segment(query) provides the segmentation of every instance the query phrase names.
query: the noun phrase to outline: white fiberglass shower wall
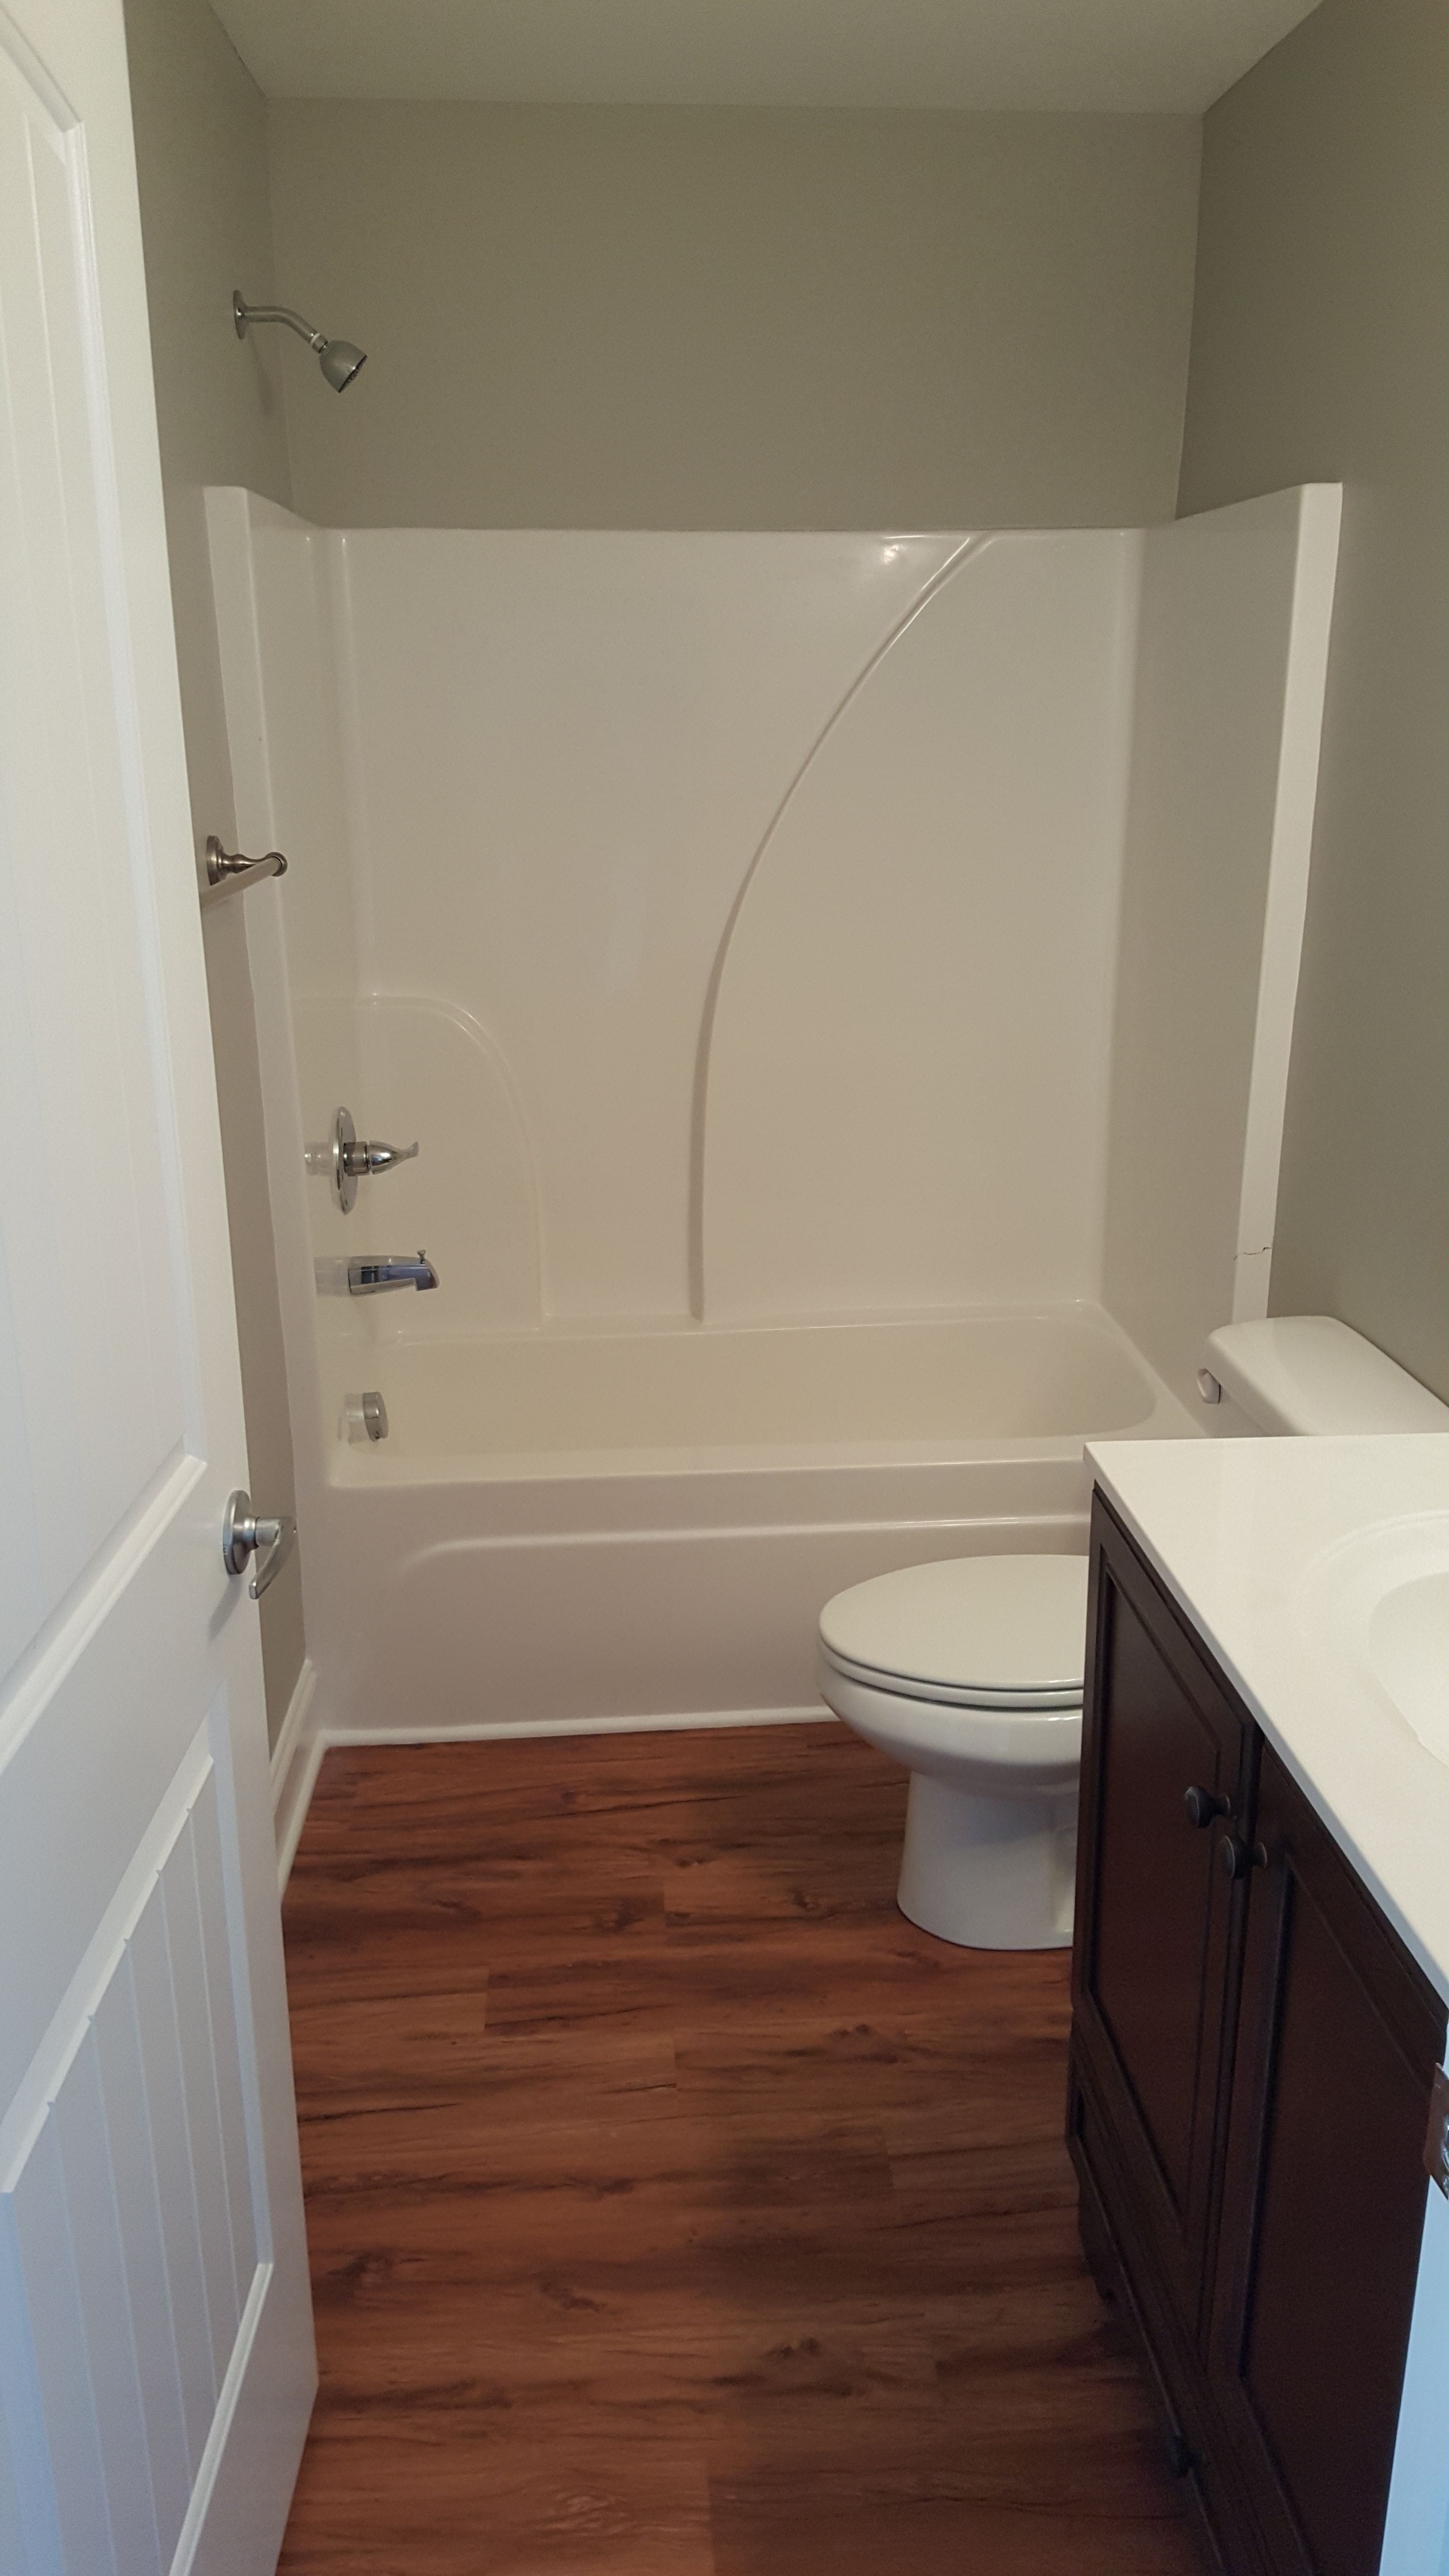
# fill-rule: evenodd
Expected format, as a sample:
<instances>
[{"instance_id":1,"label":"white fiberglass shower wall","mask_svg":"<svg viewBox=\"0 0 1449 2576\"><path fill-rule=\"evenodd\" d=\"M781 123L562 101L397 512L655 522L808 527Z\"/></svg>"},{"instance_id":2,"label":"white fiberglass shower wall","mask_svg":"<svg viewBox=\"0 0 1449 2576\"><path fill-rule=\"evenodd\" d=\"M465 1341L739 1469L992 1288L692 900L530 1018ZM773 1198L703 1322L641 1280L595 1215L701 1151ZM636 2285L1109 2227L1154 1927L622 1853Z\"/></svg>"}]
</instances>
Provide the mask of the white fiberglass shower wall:
<instances>
[{"instance_id":1,"label":"white fiberglass shower wall","mask_svg":"<svg viewBox=\"0 0 1449 2576\"><path fill-rule=\"evenodd\" d=\"M437 1335L567 1320L640 1322L1071 1299L1097 1291L1136 540L1116 534L977 538L703 537L386 531L320 535L250 502L269 757L327 782L345 853L320 923L304 921L317 874L308 825L276 799L275 829L302 834L286 901L298 1016L355 996L371 1123L418 1118L419 1165L364 1195L358 1219L423 1230L444 1282L425 1310L390 1299L380 1328ZM333 739L318 703L335 692Z\"/></svg>"},{"instance_id":2,"label":"white fiberglass shower wall","mask_svg":"<svg viewBox=\"0 0 1449 2576\"><path fill-rule=\"evenodd\" d=\"M807 1705L811 1602L856 1573L976 1545L1073 1543L1084 1433L1132 1427L1183 1431L1199 1323L1262 1309L1311 821L1338 502L1320 489L1151 532L760 536L317 530L241 492L208 498L238 819L246 844L281 841L291 872L246 900L272 1087L268 1108L301 1484L310 1497L308 1635L335 1643L333 1718L394 1731L408 1653L453 1634L424 1728ZM330 1200L323 1147L344 1100L364 1133L421 1143L418 1161L364 1183L349 1217ZM339 1292L346 1253L421 1247L438 1266L438 1290L358 1300ZM611 1597L634 1628L668 1629L684 1568L687 1618L660 1670L597 1634ZM768 1639L754 1662L684 1680L690 1637L747 1628ZM685 1541L769 1527L774 1587L742 1572ZM346 1395L375 1385L393 1417L388 1445L361 1452L339 1437ZM332 1596L360 1579L387 1609L345 1648ZM540 1626L570 1622L587 1636L556 1690ZM445 1605L451 1577L485 1613L475 1635ZM529 1530L553 1555L523 1568Z\"/></svg>"}]
</instances>

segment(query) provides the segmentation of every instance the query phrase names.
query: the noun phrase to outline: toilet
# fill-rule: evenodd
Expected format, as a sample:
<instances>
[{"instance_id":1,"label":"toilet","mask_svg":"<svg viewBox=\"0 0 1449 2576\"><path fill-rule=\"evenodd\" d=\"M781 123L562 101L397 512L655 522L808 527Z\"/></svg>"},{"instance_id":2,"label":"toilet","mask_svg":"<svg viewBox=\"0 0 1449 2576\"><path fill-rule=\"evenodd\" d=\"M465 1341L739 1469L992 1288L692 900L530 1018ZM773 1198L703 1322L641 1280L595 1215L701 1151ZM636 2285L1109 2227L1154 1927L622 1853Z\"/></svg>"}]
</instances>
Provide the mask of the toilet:
<instances>
[{"instance_id":1,"label":"toilet","mask_svg":"<svg viewBox=\"0 0 1449 2576\"><path fill-rule=\"evenodd\" d=\"M1084 1556L1042 1554L961 1558L907 1568L856 1584L827 1602L819 1623L817 1679L825 1703L857 1733L907 1767L911 1775L897 1902L910 1921L947 1942L986 1949L1038 1949L1068 1945L1072 1927L1088 1571ZM1291 1316L1224 1327L1208 1340L1197 1388L1218 1436L1449 1431L1449 1410L1393 1362L1336 1318Z\"/></svg>"},{"instance_id":2,"label":"toilet","mask_svg":"<svg viewBox=\"0 0 1449 2576\"><path fill-rule=\"evenodd\" d=\"M923 1929L959 1946L1023 1950L1063 1946L1071 1941L1088 1561L1076 1554L971 1557L916 1566L864 1581L827 1602L819 1623L817 1679L823 1699L854 1731L906 1766L911 1774L898 1899L902 1912Z\"/></svg>"}]
</instances>

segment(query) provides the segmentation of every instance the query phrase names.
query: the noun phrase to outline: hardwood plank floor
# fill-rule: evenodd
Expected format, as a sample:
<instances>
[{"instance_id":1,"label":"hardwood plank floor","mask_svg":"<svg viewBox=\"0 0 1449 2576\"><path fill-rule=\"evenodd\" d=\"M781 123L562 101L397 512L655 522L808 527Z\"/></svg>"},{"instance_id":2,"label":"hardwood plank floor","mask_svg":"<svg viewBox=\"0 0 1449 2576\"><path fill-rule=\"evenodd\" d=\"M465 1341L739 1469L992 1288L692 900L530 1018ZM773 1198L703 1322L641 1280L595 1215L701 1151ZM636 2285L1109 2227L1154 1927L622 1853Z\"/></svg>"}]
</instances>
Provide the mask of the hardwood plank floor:
<instances>
[{"instance_id":1,"label":"hardwood plank floor","mask_svg":"<svg viewBox=\"0 0 1449 2576\"><path fill-rule=\"evenodd\" d=\"M1197 2564L1131 2353L1091 2287L1077 2244L1073 2182L1062 2142L1067 1958L954 1951L907 1924L893 1905L906 1778L842 1728L809 1727L336 1751L326 1758L287 1894L285 1924L322 2385L283 2553L283 2576L959 2576L1191 2576Z\"/></svg>"}]
</instances>

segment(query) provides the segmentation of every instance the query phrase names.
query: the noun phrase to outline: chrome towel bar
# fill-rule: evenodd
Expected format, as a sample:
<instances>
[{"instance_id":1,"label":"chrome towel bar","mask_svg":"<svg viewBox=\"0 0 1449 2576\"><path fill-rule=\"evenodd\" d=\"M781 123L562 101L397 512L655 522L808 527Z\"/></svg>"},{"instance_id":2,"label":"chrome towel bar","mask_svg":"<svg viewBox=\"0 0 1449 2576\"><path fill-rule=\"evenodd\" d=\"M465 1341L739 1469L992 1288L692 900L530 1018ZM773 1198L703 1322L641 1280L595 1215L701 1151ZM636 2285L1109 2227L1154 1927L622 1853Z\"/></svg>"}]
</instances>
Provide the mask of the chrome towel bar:
<instances>
[{"instance_id":1,"label":"chrome towel bar","mask_svg":"<svg viewBox=\"0 0 1449 2576\"><path fill-rule=\"evenodd\" d=\"M286 872L288 863L285 853L275 850L253 860L240 853L227 853L219 836L208 835L205 847L206 884L200 889L200 901L204 910L232 893L244 891L249 885Z\"/></svg>"}]
</instances>

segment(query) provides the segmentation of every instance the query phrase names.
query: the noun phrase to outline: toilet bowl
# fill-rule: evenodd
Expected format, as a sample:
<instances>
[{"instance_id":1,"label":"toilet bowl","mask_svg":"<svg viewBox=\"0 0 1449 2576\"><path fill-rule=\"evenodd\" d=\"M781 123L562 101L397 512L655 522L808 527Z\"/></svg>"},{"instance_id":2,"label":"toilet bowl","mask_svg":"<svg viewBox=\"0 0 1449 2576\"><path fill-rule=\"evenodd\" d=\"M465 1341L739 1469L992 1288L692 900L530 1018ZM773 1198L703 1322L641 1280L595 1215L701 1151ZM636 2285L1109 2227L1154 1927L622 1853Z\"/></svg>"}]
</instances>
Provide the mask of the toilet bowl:
<instances>
[{"instance_id":1,"label":"toilet bowl","mask_svg":"<svg viewBox=\"0 0 1449 2576\"><path fill-rule=\"evenodd\" d=\"M911 1775L897 1902L909 1919L938 1937L962 1946L1022 1950L1064 1946L1071 1942L1088 1563L1080 1556L1045 1554L963 1558L908 1568L858 1584L827 1602L819 1621L817 1679L825 1703L854 1731L906 1766Z\"/></svg>"}]
</instances>

